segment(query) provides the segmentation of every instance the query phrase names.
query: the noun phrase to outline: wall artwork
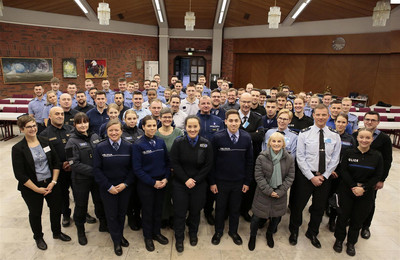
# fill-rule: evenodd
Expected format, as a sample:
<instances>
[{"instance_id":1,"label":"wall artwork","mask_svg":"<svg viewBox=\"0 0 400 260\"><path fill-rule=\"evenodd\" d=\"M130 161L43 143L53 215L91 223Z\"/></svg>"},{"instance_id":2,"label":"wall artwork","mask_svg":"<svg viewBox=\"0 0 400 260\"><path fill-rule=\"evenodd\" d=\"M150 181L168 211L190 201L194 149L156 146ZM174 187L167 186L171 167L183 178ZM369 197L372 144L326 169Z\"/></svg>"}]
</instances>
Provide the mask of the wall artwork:
<instances>
[{"instance_id":1,"label":"wall artwork","mask_svg":"<svg viewBox=\"0 0 400 260\"><path fill-rule=\"evenodd\" d=\"M62 63L63 75L64 78L77 78L77 72L76 59L74 58L64 58L66 59L62 59Z\"/></svg>"},{"instance_id":2,"label":"wall artwork","mask_svg":"<svg viewBox=\"0 0 400 260\"><path fill-rule=\"evenodd\" d=\"M85 78L107 78L107 71L106 60L86 59L85 60Z\"/></svg>"},{"instance_id":3,"label":"wall artwork","mask_svg":"<svg viewBox=\"0 0 400 260\"><path fill-rule=\"evenodd\" d=\"M49 58L30 58L8 57L2 57L1 60L1 65L3 74L4 84L26 83L49 82L53 76L54 78L53 69L53 59Z\"/></svg>"}]
</instances>

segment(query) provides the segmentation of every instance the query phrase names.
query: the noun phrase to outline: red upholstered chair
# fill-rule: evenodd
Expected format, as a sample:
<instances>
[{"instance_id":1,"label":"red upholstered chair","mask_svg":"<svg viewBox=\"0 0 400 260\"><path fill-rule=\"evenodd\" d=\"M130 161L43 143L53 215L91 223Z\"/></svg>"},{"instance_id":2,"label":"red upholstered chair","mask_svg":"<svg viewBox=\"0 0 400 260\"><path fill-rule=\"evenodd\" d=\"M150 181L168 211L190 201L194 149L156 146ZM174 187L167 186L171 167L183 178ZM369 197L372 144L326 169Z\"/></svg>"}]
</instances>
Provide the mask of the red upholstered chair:
<instances>
[{"instance_id":1,"label":"red upholstered chair","mask_svg":"<svg viewBox=\"0 0 400 260\"><path fill-rule=\"evenodd\" d=\"M358 116L358 121L363 121L364 117L365 116L360 116L362 115Z\"/></svg>"},{"instance_id":2,"label":"red upholstered chair","mask_svg":"<svg viewBox=\"0 0 400 260\"><path fill-rule=\"evenodd\" d=\"M387 112L385 108L374 108L374 111L380 113L386 113Z\"/></svg>"},{"instance_id":3,"label":"red upholstered chair","mask_svg":"<svg viewBox=\"0 0 400 260\"><path fill-rule=\"evenodd\" d=\"M349 111L352 112L356 112L356 108L355 107L351 107Z\"/></svg>"},{"instance_id":4,"label":"red upholstered chair","mask_svg":"<svg viewBox=\"0 0 400 260\"><path fill-rule=\"evenodd\" d=\"M364 108L359 108L359 112L368 112L372 110L368 107L362 107Z\"/></svg>"},{"instance_id":5,"label":"red upholstered chair","mask_svg":"<svg viewBox=\"0 0 400 260\"><path fill-rule=\"evenodd\" d=\"M400 122L400 117L397 117L397 115L394 119L395 122Z\"/></svg>"},{"instance_id":6,"label":"red upholstered chair","mask_svg":"<svg viewBox=\"0 0 400 260\"><path fill-rule=\"evenodd\" d=\"M4 100L0 100L0 104L10 104L10 100L6 100L2 99Z\"/></svg>"},{"instance_id":7,"label":"red upholstered chair","mask_svg":"<svg viewBox=\"0 0 400 260\"><path fill-rule=\"evenodd\" d=\"M16 113L17 111L17 107L4 107L3 110L3 112L7 112Z\"/></svg>"},{"instance_id":8,"label":"red upholstered chair","mask_svg":"<svg viewBox=\"0 0 400 260\"><path fill-rule=\"evenodd\" d=\"M15 100L14 104L29 104L30 101L26 100Z\"/></svg>"},{"instance_id":9,"label":"red upholstered chair","mask_svg":"<svg viewBox=\"0 0 400 260\"><path fill-rule=\"evenodd\" d=\"M17 107L17 112L20 113L28 113L28 108L24 107Z\"/></svg>"},{"instance_id":10,"label":"red upholstered chair","mask_svg":"<svg viewBox=\"0 0 400 260\"><path fill-rule=\"evenodd\" d=\"M380 116L380 121L385 122L389 121L388 120L387 116Z\"/></svg>"},{"instance_id":11,"label":"red upholstered chair","mask_svg":"<svg viewBox=\"0 0 400 260\"><path fill-rule=\"evenodd\" d=\"M22 98L33 98L33 96L29 94L26 94L22 95Z\"/></svg>"},{"instance_id":12,"label":"red upholstered chair","mask_svg":"<svg viewBox=\"0 0 400 260\"><path fill-rule=\"evenodd\" d=\"M390 111L390 113L400 113L400 109L395 108L397 109L393 108L391 108Z\"/></svg>"}]
</instances>

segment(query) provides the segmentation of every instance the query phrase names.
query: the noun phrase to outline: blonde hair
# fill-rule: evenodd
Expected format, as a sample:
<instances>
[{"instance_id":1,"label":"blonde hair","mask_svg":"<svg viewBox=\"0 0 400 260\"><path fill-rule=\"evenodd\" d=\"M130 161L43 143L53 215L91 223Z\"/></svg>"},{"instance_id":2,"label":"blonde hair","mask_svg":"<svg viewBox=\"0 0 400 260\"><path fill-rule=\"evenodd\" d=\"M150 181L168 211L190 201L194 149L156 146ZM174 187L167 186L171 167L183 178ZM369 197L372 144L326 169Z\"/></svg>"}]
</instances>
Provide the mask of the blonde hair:
<instances>
[{"instance_id":1,"label":"blonde hair","mask_svg":"<svg viewBox=\"0 0 400 260\"><path fill-rule=\"evenodd\" d=\"M271 140L274 139L281 139L283 144L282 148L283 150L286 146L285 140L283 135L281 133L277 132L273 133L269 138L267 144L268 147L271 147Z\"/></svg>"},{"instance_id":2,"label":"blonde hair","mask_svg":"<svg viewBox=\"0 0 400 260\"><path fill-rule=\"evenodd\" d=\"M277 118L282 114L287 114L289 115L289 119L290 121L293 117L293 114L290 110L286 109L281 109L278 113Z\"/></svg>"}]
</instances>

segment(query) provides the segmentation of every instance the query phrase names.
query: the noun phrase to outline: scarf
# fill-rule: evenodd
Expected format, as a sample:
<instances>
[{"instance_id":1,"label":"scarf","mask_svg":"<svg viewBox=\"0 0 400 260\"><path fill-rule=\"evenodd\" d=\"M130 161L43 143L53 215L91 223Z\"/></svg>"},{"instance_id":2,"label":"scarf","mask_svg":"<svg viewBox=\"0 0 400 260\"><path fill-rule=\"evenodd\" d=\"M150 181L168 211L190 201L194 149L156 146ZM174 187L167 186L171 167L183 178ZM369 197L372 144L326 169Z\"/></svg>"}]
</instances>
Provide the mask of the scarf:
<instances>
[{"instance_id":1,"label":"scarf","mask_svg":"<svg viewBox=\"0 0 400 260\"><path fill-rule=\"evenodd\" d=\"M270 147L270 154L272 159L273 165L273 171L272 176L270 182L270 186L274 189L275 189L282 184L282 180L281 169L280 161L282 157L283 153L283 149L280 150L278 154L276 154Z\"/></svg>"}]
</instances>

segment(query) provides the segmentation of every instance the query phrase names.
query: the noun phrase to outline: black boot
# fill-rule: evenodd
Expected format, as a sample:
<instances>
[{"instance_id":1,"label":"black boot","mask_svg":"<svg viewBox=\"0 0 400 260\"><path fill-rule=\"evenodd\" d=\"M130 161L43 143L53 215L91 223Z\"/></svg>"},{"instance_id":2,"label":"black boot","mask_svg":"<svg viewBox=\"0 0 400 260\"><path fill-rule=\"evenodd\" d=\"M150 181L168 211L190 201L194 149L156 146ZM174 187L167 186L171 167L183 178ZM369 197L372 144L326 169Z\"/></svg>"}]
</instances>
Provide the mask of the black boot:
<instances>
[{"instance_id":1,"label":"black boot","mask_svg":"<svg viewBox=\"0 0 400 260\"><path fill-rule=\"evenodd\" d=\"M77 230L78 240L79 244L83 246L87 244L87 238L85 234L85 229L83 225L79 225L79 227L77 224L76 228L77 226Z\"/></svg>"},{"instance_id":2,"label":"black boot","mask_svg":"<svg viewBox=\"0 0 400 260\"><path fill-rule=\"evenodd\" d=\"M275 247L274 246L273 233L267 232L266 235L267 245L271 248Z\"/></svg>"},{"instance_id":3,"label":"black boot","mask_svg":"<svg viewBox=\"0 0 400 260\"><path fill-rule=\"evenodd\" d=\"M252 251L255 249L256 241L256 236L250 236L250 238L248 244L248 248L251 252Z\"/></svg>"}]
</instances>

